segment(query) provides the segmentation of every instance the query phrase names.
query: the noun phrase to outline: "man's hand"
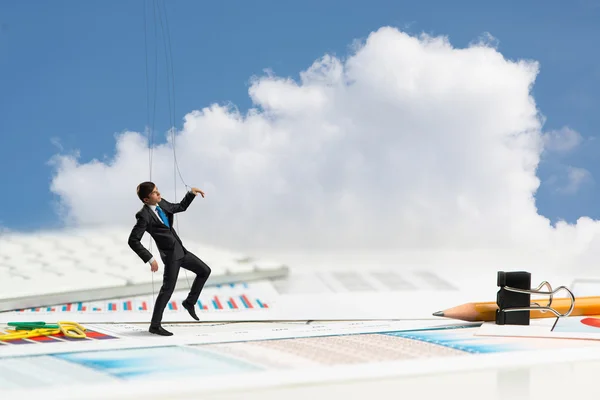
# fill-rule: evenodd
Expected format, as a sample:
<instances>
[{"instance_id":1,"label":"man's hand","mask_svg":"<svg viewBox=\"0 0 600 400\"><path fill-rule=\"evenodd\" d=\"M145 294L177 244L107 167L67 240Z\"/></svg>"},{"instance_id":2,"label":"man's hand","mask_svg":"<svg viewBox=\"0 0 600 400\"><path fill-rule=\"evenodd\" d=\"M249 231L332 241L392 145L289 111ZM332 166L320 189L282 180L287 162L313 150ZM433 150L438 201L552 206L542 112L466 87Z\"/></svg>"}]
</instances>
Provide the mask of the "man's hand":
<instances>
[{"instance_id":1,"label":"man's hand","mask_svg":"<svg viewBox=\"0 0 600 400\"><path fill-rule=\"evenodd\" d=\"M204 199L204 192L201 190L197 188L193 187L191 190L195 195L200 194Z\"/></svg>"},{"instance_id":2,"label":"man's hand","mask_svg":"<svg viewBox=\"0 0 600 400\"><path fill-rule=\"evenodd\" d=\"M151 270L152 272L156 272L158 269L158 264L156 260L153 260L151 264Z\"/></svg>"}]
</instances>

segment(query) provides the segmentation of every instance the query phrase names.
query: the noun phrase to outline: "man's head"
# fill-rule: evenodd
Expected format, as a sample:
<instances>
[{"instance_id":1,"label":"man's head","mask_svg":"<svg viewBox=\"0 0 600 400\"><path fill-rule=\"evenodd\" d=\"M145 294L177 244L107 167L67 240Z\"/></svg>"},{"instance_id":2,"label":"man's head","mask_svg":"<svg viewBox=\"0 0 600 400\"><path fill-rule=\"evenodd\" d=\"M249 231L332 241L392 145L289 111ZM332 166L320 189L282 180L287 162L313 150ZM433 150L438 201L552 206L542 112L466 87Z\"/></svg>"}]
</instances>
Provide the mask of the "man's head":
<instances>
[{"instance_id":1,"label":"man's head","mask_svg":"<svg viewBox=\"0 0 600 400\"><path fill-rule=\"evenodd\" d=\"M161 196L155 184L152 182L147 181L142 183L138 185L137 189L137 193L140 200L146 204L151 205L156 205L161 200Z\"/></svg>"}]
</instances>

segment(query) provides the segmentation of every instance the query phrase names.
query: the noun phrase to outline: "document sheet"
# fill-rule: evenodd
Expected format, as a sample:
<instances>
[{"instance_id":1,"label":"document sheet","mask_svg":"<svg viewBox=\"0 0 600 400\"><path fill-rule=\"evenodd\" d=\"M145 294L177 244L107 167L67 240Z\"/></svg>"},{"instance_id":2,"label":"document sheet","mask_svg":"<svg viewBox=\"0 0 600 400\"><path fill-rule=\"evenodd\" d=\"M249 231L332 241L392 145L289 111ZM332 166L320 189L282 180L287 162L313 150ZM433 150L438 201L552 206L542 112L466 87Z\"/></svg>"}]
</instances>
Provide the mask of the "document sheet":
<instances>
[{"instance_id":1,"label":"document sheet","mask_svg":"<svg viewBox=\"0 0 600 400\"><path fill-rule=\"evenodd\" d=\"M266 328L256 324L246 326L234 324L218 334L207 329L196 335L188 333L161 340L141 340L142 332L133 325L89 325L96 335L93 346L85 347L81 339L63 343L41 342L4 345L0 348L0 396L61 393L63 399L76 398L86 391L86 398L93 398L99 391L105 395L124 390L168 390L174 397L179 391L192 390L199 391L228 387L265 386L331 379L348 379L377 370L381 373L410 374L420 370L452 370L473 368L491 355L513 354L503 362L514 362L515 358L530 359L548 349L584 349L600 346L598 342L479 337L473 335L480 328L475 324L443 324L424 326L404 321L369 322L295 323ZM19 355L8 350L21 347ZM69 393L63 390L68 385Z\"/></svg>"},{"instance_id":2,"label":"document sheet","mask_svg":"<svg viewBox=\"0 0 600 400\"><path fill-rule=\"evenodd\" d=\"M476 293L477 287L471 288L468 292L462 291L447 278L430 271L354 270L328 270L324 271L292 272L288 278L209 287L204 289L197 303L197 313L202 321L346 320L415 319L433 319L432 314L439 307L448 306L473 298L465 293ZM67 319L91 323L125 323L146 322L150 320L156 293L149 295L95 302L62 304L0 313L0 322ZM163 322L190 322L192 317L181 306L181 302L187 297L188 289L179 284L165 310Z\"/></svg>"}]
</instances>

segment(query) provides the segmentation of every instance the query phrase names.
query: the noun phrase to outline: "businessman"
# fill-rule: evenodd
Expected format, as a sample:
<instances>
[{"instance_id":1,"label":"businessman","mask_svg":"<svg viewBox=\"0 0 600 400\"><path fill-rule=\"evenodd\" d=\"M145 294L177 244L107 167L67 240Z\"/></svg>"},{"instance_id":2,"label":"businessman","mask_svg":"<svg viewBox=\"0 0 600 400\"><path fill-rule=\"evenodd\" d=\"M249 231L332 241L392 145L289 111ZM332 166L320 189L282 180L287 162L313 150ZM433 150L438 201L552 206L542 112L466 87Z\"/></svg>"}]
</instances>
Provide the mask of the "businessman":
<instances>
[{"instance_id":1,"label":"businessman","mask_svg":"<svg viewBox=\"0 0 600 400\"><path fill-rule=\"evenodd\" d=\"M155 241L164 265L163 283L155 302L149 331L154 334L165 336L173 335L161 326L162 319L164 310L170 299L175 288L180 268L182 267L195 273L196 275L187 297L181 304L195 320L199 320L194 308L197 303L201 291L211 272L210 267L184 247L182 242L173 227L173 214L185 211L199 193L204 199L204 194L200 189L192 188L186 194L180 203L171 203L163 199L154 182L143 182L137 186L137 195L144 205L136 214L136 222L129 236L128 243L131 248L145 263L149 263L152 272L157 272L158 265L152 254L140 243L144 232L148 232Z\"/></svg>"}]
</instances>

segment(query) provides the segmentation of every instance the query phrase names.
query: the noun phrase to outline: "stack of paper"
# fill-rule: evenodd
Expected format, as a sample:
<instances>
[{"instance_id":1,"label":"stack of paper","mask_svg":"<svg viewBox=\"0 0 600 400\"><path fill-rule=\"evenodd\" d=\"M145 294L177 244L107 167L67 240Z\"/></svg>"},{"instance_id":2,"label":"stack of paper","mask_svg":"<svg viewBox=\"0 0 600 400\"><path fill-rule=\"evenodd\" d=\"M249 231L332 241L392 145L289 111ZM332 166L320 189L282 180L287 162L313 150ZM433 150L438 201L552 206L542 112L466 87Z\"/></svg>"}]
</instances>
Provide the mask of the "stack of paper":
<instances>
[{"instance_id":1,"label":"stack of paper","mask_svg":"<svg viewBox=\"0 0 600 400\"><path fill-rule=\"evenodd\" d=\"M217 392L304 383L344 381L361 378L403 377L424 374L475 370L479 368L533 364L572 357L600 357L600 340L584 340L585 332L570 332L574 319L552 329L553 319L540 320L530 327L510 327L478 322L470 323L433 317L431 312L479 297L484 292L495 294L494 284L469 290L466 284L426 270L330 270L294 272L286 280L253 282L204 289L199 301L201 323L196 323L180 305L187 292L186 288L179 287L165 313L165 327L175 333L172 337L157 337L147 331L154 299L153 295L100 302L67 304L0 314L0 329L6 330L8 321L78 321L87 328L86 339L75 339L57 335L0 343L0 394L4 399L11 395L44 395L45 399L56 397L63 399L128 398L195 398ZM551 337L558 334L576 340L557 340ZM582 324L592 329L596 321Z\"/></svg>"},{"instance_id":2,"label":"stack of paper","mask_svg":"<svg viewBox=\"0 0 600 400\"><path fill-rule=\"evenodd\" d=\"M382 270L366 271L354 270L330 270L317 272L292 272L289 277L283 279L206 287L202 292L197 305L201 321L259 321L338 320L409 319L432 319L432 308L449 305L467 298L464 291L448 279L429 271L410 270L406 271ZM72 303L0 313L0 323L14 320L31 321L50 319L75 319L79 322L98 323L149 323L155 298L153 294L122 299L96 302ZM187 297L187 289L180 285L166 308L163 322L192 322L186 310L181 308L181 302Z\"/></svg>"}]
</instances>

